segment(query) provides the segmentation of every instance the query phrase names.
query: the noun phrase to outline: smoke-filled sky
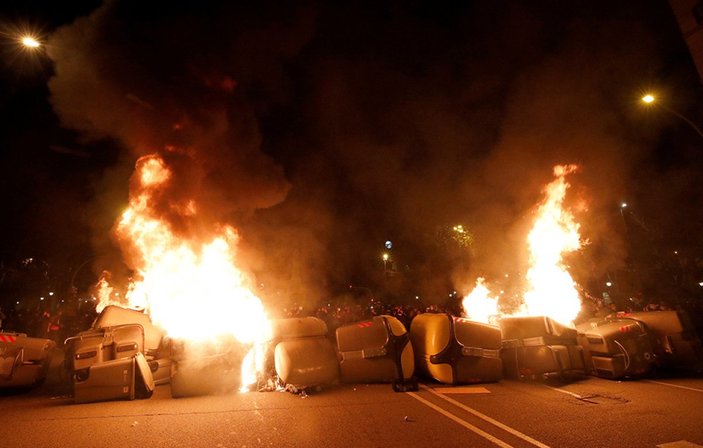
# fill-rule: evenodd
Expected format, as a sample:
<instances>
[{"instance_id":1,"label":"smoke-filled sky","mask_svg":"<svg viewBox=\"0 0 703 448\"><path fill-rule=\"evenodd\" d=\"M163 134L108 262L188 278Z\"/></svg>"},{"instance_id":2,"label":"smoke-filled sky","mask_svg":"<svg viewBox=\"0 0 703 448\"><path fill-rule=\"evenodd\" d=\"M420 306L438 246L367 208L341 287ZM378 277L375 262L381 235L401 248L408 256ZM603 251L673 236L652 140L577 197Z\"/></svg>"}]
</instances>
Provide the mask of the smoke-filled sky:
<instances>
[{"instance_id":1,"label":"smoke-filled sky","mask_svg":"<svg viewBox=\"0 0 703 448\"><path fill-rule=\"evenodd\" d=\"M420 294L432 302L452 289L469 287L478 275L497 276L525 269L526 235L543 186L551 180L554 164L579 164L568 199L590 244L569 262L582 282L594 281L623 266L627 257L624 222L663 247L701 249L690 237L700 231L702 142L684 123L662 111L644 110L637 100L646 89L657 88L672 107L700 122L701 86L670 7L665 0L629 1L323 2L178 2L109 0L101 2L23 2L6 16L5 31L26 23L42 26L47 45L44 55L17 55L4 44L2 168L4 258L33 254L71 264L94 256L94 269L113 268L124 258L110 230L127 202L130 176L138 156L156 152L170 157L180 177L170 193L198 200L203 222L232 224L240 231L240 263L264 288L264 297L314 301L335 294L350 284L375 288L383 284L383 243L391 239L393 278L384 284L389 294ZM441 236L458 223L470 230L471 243L462 245ZM621 200L630 203L626 216L620 213Z\"/></svg>"}]
</instances>

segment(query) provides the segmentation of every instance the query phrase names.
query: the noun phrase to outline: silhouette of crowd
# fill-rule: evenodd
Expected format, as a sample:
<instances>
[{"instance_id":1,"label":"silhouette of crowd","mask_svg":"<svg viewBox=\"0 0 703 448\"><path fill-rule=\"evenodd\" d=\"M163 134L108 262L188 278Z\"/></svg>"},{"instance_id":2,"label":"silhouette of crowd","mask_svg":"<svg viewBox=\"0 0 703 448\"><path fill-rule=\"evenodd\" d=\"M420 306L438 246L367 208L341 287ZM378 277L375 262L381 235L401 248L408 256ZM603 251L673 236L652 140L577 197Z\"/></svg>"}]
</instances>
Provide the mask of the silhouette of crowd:
<instances>
[{"instance_id":1,"label":"silhouette of crowd","mask_svg":"<svg viewBox=\"0 0 703 448\"><path fill-rule=\"evenodd\" d=\"M463 311L459 300L451 301L441 305L433 304L426 304L419 300L404 304L393 304L372 297L359 300L329 300L312 307L293 304L274 311L271 316L277 318L315 316L325 321L331 333L340 326L369 319L379 315L389 315L397 317L408 329L414 317L421 313L428 312L448 313L457 316L462 316ZM2 331L25 333L30 336L51 339L60 344L67 338L90 327L97 314L95 310L95 302L91 301L67 306L53 306L49 303L41 302L32 307L3 310ZM645 301L639 296L632 297L616 303L606 298L593 296L582 291L582 310L577 318L576 323L592 318L602 317L622 311L628 312L639 311L676 310L686 312L700 335L703 334L703 301L696 298L676 301Z\"/></svg>"}]
</instances>

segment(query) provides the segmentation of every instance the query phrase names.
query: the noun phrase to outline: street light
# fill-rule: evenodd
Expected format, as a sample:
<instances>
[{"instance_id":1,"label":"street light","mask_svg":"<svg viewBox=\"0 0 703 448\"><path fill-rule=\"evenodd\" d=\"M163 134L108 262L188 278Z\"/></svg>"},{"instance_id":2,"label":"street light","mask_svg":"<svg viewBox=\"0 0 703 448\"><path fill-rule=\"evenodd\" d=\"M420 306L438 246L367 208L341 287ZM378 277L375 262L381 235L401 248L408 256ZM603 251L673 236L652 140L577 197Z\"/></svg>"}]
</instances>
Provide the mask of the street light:
<instances>
[{"instance_id":1,"label":"street light","mask_svg":"<svg viewBox=\"0 0 703 448\"><path fill-rule=\"evenodd\" d=\"M25 47L31 49L35 49L41 46L41 44L37 39L32 36L28 35L27 35L20 37L20 43Z\"/></svg>"},{"instance_id":2,"label":"street light","mask_svg":"<svg viewBox=\"0 0 703 448\"><path fill-rule=\"evenodd\" d=\"M684 121L693 129L703 138L703 131L694 123L689 119L680 113L672 109L660 101L658 101L654 95L650 94L645 94L641 99L642 102L647 105L653 105L657 106L666 111L676 116Z\"/></svg>"},{"instance_id":3,"label":"street light","mask_svg":"<svg viewBox=\"0 0 703 448\"><path fill-rule=\"evenodd\" d=\"M8 32L4 31L0 31L0 36L3 36L8 39L16 42L22 49L30 51L34 51L43 45L39 37L37 37L35 33L30 30L26 29L15 29Z\"/></svg>"}]
</instances>

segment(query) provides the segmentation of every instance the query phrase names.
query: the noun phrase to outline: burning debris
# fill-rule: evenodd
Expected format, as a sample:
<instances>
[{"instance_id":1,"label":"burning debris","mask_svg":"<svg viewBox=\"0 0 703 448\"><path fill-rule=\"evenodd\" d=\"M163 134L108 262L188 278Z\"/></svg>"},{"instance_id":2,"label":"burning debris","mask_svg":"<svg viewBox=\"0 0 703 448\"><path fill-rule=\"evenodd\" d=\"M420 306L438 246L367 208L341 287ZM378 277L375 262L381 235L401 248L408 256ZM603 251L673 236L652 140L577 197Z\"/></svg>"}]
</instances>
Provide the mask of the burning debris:
<instances>
[{"instance_id":1,"label":"burning debris","mask_svg":"<svg viewBox=\"0 0 703 448\"><path fill-rule=\"evenodd\" d=\"M260 299L251 291L247 277L236 265L238 235L235 229L228 225L209 226L200 220L198 206L194 198L181 194L172 194L178 180L166 158L153 153L138 160L131 187L129 206L122 215L115 229L116 234L135 274L121 303L126 307L145 310L156 325L162 328L171 339L181 342L182 359L192 359L206 352L213 356L240 351L235 345L247 347L240 363L244 370L239 376L243 387L256 380L256 371L262 369L263 357L258 351L268 336L269 322ZM106 275L100 281L99 309L114 302L106 299L112 287ZM176 153L177 159L185 155Z\"/></svg>"},{"instance_id":2,"label":"burning debris","mask_svg":"<svg viewBox=\"0 0 703 448\"><path fill-rule=\"evenodd\" d=\"M583 244L579 232L579 225L572 214L563 205L568 187L565 177L578 169L575 165L559 165L553 168L555 179L544 188L544 198L537 211L537 217L527 238L529 253L529 267L525 279L527 283L522 294L522 302L518 310L511 312L500 312L498 304L499 296L490 292L483 278L479 278L474 289L462 300L466 317L480 322L496 324L498 317L511 315L522 316L547 316L565 325L573 326L573 321L579 312L581 305L576 285L563 262L563 255L578 250Z\"/></svg>"}]
</instances>

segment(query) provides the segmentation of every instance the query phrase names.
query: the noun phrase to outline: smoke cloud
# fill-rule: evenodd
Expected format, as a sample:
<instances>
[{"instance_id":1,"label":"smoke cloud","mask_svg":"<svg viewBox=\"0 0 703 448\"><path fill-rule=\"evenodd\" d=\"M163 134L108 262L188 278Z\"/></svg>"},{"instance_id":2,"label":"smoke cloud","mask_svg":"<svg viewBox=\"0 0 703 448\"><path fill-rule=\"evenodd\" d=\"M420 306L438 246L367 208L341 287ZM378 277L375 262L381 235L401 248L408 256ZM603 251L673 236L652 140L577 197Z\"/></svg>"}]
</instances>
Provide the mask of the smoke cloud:
<instances>
[{"instance_id":1,"label":"smoke cloud","mask_svg":"<svg viewBox=\"0 0 703 448\"><path fill-rule=\"evenodd\" d=\"M49 42L56 72L49 85L52 103L64 126L80 131L86 139L114 138L126 149L126 160L176 147L183 150L175 163L180 181L174 193L197 198L208 221L233 223L241 232L241 264L255 276L266 300L310 304L352 287L379 288L398 298L420 295L429 302L441 301L448 290L470 286L478 275L494 276L524 270L527 231L543 185L550 181L554 164L575 163L582 169L571 177L570 199L590 243L572 263L580 278L588 281L624 264L625 254L618 203L636 192L631 186L652 166L652 137L633 130L633 101L641 85L631 79L636 72L646 77L665 69L661 32L676 26L672 19L648 23L653 11L670 16L667 5L658 7L637 2L594 2L558 7L552 3L487 2L438 7L420 2L355 6L269 2L258 5L202 2L196 6L157 2L108 1L90 15L58 30ZM463 247L437 238L438 230L459 223L468 226L472 241ZM381 256L385 240L393 240L391 278L385 272ZM107 179L101 188L110 194L126 189L127 179Z\"/></svg>"}]
</instances>

